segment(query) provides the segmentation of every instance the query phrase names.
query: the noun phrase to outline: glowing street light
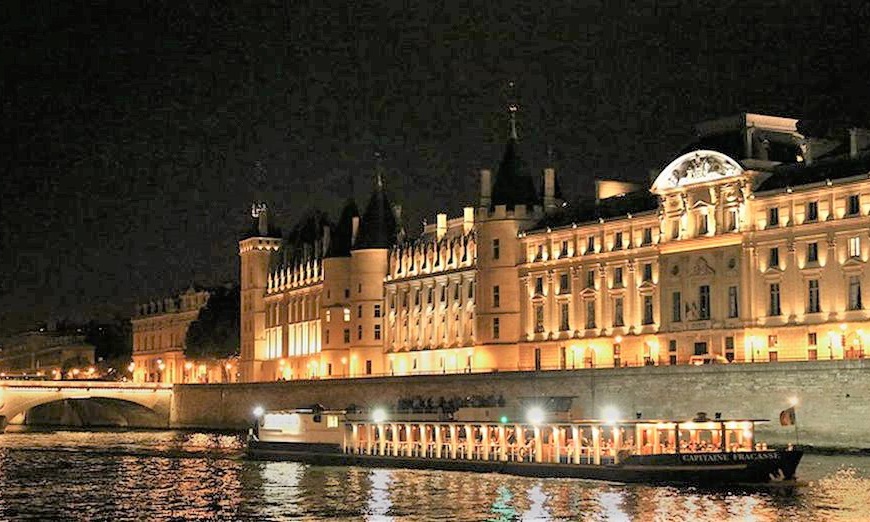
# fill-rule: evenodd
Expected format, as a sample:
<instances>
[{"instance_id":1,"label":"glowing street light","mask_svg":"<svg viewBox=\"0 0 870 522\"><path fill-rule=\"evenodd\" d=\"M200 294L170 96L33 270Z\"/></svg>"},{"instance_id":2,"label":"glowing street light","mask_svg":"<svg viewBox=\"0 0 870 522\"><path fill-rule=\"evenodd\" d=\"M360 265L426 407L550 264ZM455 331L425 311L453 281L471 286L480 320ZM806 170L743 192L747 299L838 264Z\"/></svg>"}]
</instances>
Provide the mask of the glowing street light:
<instances>
[{"instance_id":1,"label":"glowing street light","mask_svg":"<svg viewBox=\"0 0 870 522\"><path fill-rule=\"evenodd\" d=\"M386 421L387 417L386 411L381 408L376 408L372 413L372 418L373 422L380 424Z\"/></svg>"},{"instance_id":2,"label":"glowing street light","mask_svg":"<svg viewBox=\"0 0 870 522\"><path fill-rule=\"evenodd\" d=\"M620 416L619 411L615 408L610 406L603 409L603 417L606 423L612 425L616 423Z\"/></svg>"},{"instance_id":3,"label":"glowing street light","mask_svg":"<svg viewBox=\"0 0 870 522\"><path fill-rule=\"evenodd\" d=\"M542 408L537 406L533 406L527 410L526 417L528 422L533 425L537 425L543 423L545 418L545 413Z\"/></svg>"},{"instance_id":4,"label":"glowing street light","mask_svg":"<svg viewBox=\"0 0 870 522\"><path fill-rule=\"evenodd\" d=\"M253 410L253 415L258 419L263 416L265 411L263 407L261 406L256 406Z\"/></svg>"},{"instance_id":5,"label":"glowing street light","mask_svg":"<svg viewBox=\"0 0 870 522\"><path fill-rule=\"evenodd\" d=\"M793 396L788 399L790 406L794 407L798 405L799 404L799 400L797 396Z\"/></svg>"}]
</instances>

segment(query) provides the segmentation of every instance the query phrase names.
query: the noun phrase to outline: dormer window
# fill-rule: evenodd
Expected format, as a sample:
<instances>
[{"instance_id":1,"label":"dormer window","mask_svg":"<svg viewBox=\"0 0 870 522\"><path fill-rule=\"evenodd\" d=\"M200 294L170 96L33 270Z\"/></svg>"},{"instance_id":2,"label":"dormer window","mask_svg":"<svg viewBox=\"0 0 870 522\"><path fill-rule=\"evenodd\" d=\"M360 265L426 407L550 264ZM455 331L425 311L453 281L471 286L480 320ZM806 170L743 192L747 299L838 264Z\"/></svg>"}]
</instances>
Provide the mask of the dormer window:
<instances>
[{"instance_id":1,"label":"dormer window","mask_svg":"<svg viewBox=\"0 0 870 522\"><path fill-rule=\"evenodd\" d=\"M542 260L543 258L544 253L544 249L543 245L538 245L537 247L537 251L536 255L535 260Z\"/></svg>"},{"instance_id":2,"label":"dormer window","mask_svg":"<svg viewBox=\"0 0 870 522\"><path fill-rule=\"evenodd\" d=\"M708 234L709 230L709 218L707 214L701 214L699 217L699 229L698 231L699 235L704 235Z\"/></svg>"},{"instance_id":3,"label":"dormer window","mask_svg":"<svg viewBox=\"0 0 870 522\"><path fill-rule=\"evenodd\" d=\"M594 254L595 252L595 237L590 235L587 239L587 246L586 253L589 254Z\"/></svg>"},{"instance_id":4,"label":"dormer window","mask_svg":"<svg viewBox=\"0 0 870 522\"><path fill-rule=\"evenodd\" d=\"M613 250L619 250L623 248L623 233L621 232L616 232L614 236L614 241Z\"/></svg>"},{"instance_id":5,"label":"dormer window","mask_svg":"<svg viewBox=\"0 0 870 522\"><path fill-rule=\"evenodd\" d=\"M568 241L566 240L561 241L560 257L564 257L568 256Z\"/></svg>"}]
</instances>

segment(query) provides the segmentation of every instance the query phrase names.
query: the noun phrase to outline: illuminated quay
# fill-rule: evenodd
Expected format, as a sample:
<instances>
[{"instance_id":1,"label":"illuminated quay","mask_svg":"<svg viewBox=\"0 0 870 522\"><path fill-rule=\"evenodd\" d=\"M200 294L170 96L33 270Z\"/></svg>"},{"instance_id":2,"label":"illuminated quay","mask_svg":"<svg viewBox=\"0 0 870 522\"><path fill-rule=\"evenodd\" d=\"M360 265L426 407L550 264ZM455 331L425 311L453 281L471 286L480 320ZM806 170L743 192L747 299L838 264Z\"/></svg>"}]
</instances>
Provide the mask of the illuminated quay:
<instances>
[{"instance_id":1,"label":"illuminated quay","mask_svg":"<svg viewBox=\"0 0 870 522\"><path fill-rule=\"evenodd\" d=\"M240 244L242 295L241 381L448 373L736 362L740 363L863 358L870 330L863 297L870 246L867 231L870 220L870 133L861 129L844 129L841 136L822 139L801 135L797 120L754 113L698 124L698 141L686 148L645 187L619 182L597 181L594 202L567 203L552 165L543 168L539 193L520 159L517 135L513 131L496 175L483 169L479 201L455 219L441 213L412 240L403 231L381 174L362 216L349 199L336 225L314 213L283 239L272 232L267 209L258 206L253 230Z\"/></svg>"}]
</instances>

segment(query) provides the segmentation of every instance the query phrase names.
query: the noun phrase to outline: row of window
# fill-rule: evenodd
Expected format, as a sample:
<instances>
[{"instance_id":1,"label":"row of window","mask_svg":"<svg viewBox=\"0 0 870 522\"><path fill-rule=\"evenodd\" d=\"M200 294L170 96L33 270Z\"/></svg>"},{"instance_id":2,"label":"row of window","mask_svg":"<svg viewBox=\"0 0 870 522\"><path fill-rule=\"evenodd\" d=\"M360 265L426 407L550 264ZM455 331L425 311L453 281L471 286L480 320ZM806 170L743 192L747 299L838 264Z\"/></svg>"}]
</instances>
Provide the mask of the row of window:
<instances>
[{"instance_id":1,"label":"row of window","mask_svg":"<svg viewBox=\"0 0 870 522\"><path fill-rule=\"evenodd\" d=\"M629 246L626 241L624 232L615 232L613 235L613 244L611 250L616 251L621 250ZM550 257L545 244L538 244L532 252L531 258L535 261L539 261ZM649 246L653 244L653 227L647 227L642 230L640 246ZM598 236L588 236L586 239L586 248L584 252L587 255L596 253L597 240ZM558 245L558 258L567 257L571 252L569 248L570 240L562 240ZM500 256L500 243L498 239L492 240L492 258L497 261Z\"/></svg>"},{"instance_id":2,"label":"row of window","mask_svg":"<svg viewBox=\"0 0 870 522\"><path fill-rule=\"evenodd\" d=\"M845 216L854 216L859 215L861 211L860 196L856 194L846 196L846 201ZM816 222L819 218L819 205L818 201L810 201L805 203L805 222ZM767 226L778 226L780 223L779 207L772 207L767 209Z\"/></svg>"},{"instance_id":3,"label":"row of window","mask_svg":"<svg viewBox=\"0 0 870 522\"><path fill-rule=\"evenodd\" d=\"M848 239L848 257L857 259L861 257L861 240L859 236L853 236ZM806 260L807 264L813 263L817 263L819 259L819 250L817 242L808 242L806 252ZM768 267L777 267L780 263L780 256L779 247L770 247L768 255Z\"/></svg>"},{"instance_id":4,"label":"row of window","mask_svg":"<svg viewBox=\"0 0 870 522\"><path fill-rule=\"evenodd\" d=\"M441 303L446 303L449 290L448 287L452 287L453 297L454 302L459 301L461 297L461 293L463 284L467 285L467 299L474 299L474 284L472 280L466 283L457 283L450 285L440 285L438 291L438 301ZM409 296L413 293L413 302L416 307L420 306L424 289L418 288L401 291L396 295L391 296L390 301L390 309L396 309L397 300L401 299L401 307L408 308L410 299ZM433 287L426 287L425 292L427 305L433 304L437 290Z\"/></svg>"}]
</instances>

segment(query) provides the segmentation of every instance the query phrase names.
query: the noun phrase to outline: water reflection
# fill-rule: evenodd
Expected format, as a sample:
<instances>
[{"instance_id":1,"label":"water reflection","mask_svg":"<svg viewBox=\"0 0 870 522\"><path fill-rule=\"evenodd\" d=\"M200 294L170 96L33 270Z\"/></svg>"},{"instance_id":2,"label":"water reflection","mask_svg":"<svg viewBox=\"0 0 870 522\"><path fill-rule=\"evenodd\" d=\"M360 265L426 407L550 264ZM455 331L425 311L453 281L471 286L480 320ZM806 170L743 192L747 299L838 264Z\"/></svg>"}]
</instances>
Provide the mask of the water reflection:
<instances>
[{"instance_id":1,"label":"water reflection","mask_svg":"<svg viewBox=\"0 0 870 522\"><path fill-rule=\"evenodd\" d=\"M867 520L867 507L870 503L870 457L807 457L800 471L806 487L714 490L618 485L575 480L533 479L487 474L308 466L295 463L245 461L239 457L240 441L235 437L202 433L166 432L107 433L59 432L55 433L8 434L0 437L0 519L51 520L59 519L164 520L193 519L248 520L319 520L337 518L349 520L560 520L564 519L684 521Z\"/></svg>"}]
</instances>

